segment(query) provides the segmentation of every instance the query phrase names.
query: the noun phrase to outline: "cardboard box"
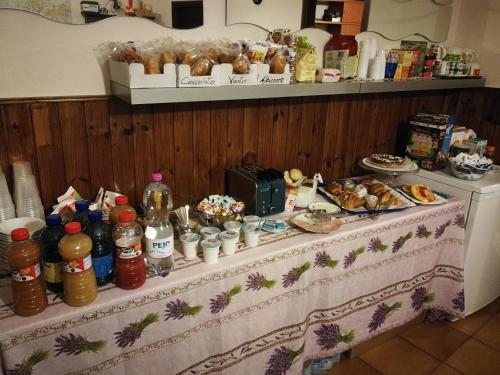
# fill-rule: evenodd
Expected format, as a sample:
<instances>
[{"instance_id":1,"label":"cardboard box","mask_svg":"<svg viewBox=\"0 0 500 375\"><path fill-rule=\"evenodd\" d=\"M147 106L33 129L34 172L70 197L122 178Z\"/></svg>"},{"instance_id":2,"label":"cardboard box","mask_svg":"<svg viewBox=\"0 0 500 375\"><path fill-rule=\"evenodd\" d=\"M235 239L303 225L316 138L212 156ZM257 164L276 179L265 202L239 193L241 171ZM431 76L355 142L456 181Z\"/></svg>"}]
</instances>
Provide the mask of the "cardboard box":
<instances>
[{"instance_id":1,"label":"cardboard box","mask_svg":"<svg viewBox=\"0 0 500 375\"><path fill-rule=\"evenodd\" d=\"M445 163L450 147L454 117L443 114L439 114L419 113L410 120L410 126L409 139L407 147L407 153L410 158L417 162L421 169L434 170L445 168Z\"/></svg>"},{"instance_id":2,"label":"cardboard box","mask_svg":"<svg viewBox=\"0 0 500 375\"><path fill-rule=\"evenodd\" d=\"M257 82L260 85L267 85L286 84L290 84L291 76L289 64L286 64L284 74L276 74L270 73L270 64L259 64L257 68L258 73Z\"/></svg>"},{"instance_id":3,"label":"cardboard box","mask_svg":"<svg viewBox=\"0 0 500 375\"><path fill-rule=\"evenodd\" d=\"M253 85L257 85L257 76L258 78L257 64L250 64L250 70L248 74L233 74L233 68L232 64L223 63L225 64L221 64L221 78L220 76L222 86L230 86Z\"/></svg>"},{"instance_id":4,"label":"cardboard box","mask_svg":"<svg viewBox=\"0 0 500 375\"><path fill-rule=\"evenodd\" d=\"M211 74L206 76L190 76L190 66L185 64L178 65L177 80L177 87L189 87L193 88L198 87L215 87L219 86L223 83L222 74L222 70L221 65L215 65L212 67Z\"/></svg>"},{"instance_id":5,"label":"cardboard box","mask_svg":"<svg viewBox=\"0 0 500 375\"><path fill-rule=\"evenodd\" d=\"M111 60L109 61L110 71L110 75L111 81L118 83L126 87L133 88L153 88L176 87L176 78L177 76L175 64L164 64L164 74L145 74L144 65L139 63L133 63L129 64L125 62L119 62Z\"/></svg>"}]
</instances>

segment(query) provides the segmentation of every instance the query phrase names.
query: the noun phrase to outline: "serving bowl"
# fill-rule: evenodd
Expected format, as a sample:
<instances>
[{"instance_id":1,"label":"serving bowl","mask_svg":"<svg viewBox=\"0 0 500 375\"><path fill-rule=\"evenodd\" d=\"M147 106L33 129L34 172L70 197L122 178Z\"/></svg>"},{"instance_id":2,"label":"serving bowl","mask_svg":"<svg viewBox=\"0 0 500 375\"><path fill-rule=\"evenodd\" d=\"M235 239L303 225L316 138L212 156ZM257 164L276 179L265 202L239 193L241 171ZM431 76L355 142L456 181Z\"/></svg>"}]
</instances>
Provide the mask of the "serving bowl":
<instances>
[{"instance_id":1,"label":"serving bowl","mask_svg":"<svg viewBox=\"0 0 500 375\"><path fill-rule=\"evenodd\" d=\"M199 218L205 226L214 226L218 227L222 229L224 228L224 223L231 221L235 221L242 222L243 211L239 213L226 214L222 215L216 215L208 214L204 212L197 210Z\"/></svg>"},{"instance_id":2,"label":"serving bowl","mask_svg":"<svg viewBox=\"0 0 500 375\"><path fill-rule=\"evenodd\" d=\"M489 171L493 168L493 164L487 165L481 165L475 166L464 164L459 164L452 159L448 159L448 164L454 176L458 178L471 181L475 181L480 179L484 177L487 173Z\"/></svg>"}]
</instances>

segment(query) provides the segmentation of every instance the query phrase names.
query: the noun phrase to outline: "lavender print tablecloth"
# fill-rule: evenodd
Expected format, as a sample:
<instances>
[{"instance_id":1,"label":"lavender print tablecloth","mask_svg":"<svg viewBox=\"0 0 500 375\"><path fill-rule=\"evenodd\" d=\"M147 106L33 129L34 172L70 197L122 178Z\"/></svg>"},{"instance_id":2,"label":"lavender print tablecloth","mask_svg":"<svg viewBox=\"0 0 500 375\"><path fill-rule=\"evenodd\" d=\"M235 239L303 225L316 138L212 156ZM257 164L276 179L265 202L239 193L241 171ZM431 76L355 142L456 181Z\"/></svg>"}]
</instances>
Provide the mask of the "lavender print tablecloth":
<instances>
[{"instance_id":1,"label":"lavender print tablecloth","mask_svg":"<svg viewBox=\"0 0 500 375\"><path fill-rule=\"evenodd\" d=\"M228 374L299 374L305 360L336 354L414 318L425 309L440 310L459 317L463 315L463 202L452 201L444 205L420 207L385 215L375 221L365 220L347 224L330 235L309 234L295 228L280 234L266 234L258 248L248 249L240 244L237 255L221 258L216 265L209 266L199 260L189 262L179 259L175 271L165 278L150 278L144 287L134 291L125 291L109 286L101 290L95 303L82 308L71 308L51 294L51 307L31 319L13 316L9 308L11 298L9 284L0 285L0 346L3 371L8 374Z\"/></svg>"}]
</instances>

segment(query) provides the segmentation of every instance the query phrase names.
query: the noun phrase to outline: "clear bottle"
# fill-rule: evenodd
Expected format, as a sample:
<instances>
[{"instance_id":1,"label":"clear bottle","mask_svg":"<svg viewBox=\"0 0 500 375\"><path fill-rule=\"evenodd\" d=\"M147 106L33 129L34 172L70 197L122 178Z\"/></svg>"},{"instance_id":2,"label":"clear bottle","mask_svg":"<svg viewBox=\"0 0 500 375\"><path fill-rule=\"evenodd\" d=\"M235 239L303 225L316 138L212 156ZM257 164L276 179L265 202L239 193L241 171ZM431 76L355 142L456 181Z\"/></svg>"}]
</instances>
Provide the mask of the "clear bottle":
<instances>
[{"instance_id":1,"label":"clear bottle","mask_svg":"<svg viewBox=\"0 0 500 375\"><path fill-rule=\"evenodd\" d=\"M40 239L42 253L43 267L43 273L46 285L48 289L55 293L61 293L63 290L62 274L63 270L63 260L58 251L58 242L64 237L65 232L60 215L54 214L46 216L46 227L42 233Z\"/></svg>"},{"instance_id":2,"label":"clear bottle","mask_svg":"<svg viewBox=\"0 0 500 375\"><path fill-rule=\"evenodd\" d=\"M145 248L147 257L148 271L150 275L156 275L167 276L174 265L174 233L173 228L169 220L169 214L172 207L172 194L170 189L167 184L162 182L162 175L159 173L153 173L151 177L152 181L146 188L143 195L143 200L142 204L145 216L146 223L145 236Z\"/></svg>"},{"instance_id":3,"label":"clear bottle","mask_svg":"<svg viewBox=\"0 0 500 375\"><path fill-rule=\"evenodd\" d=\"M88 222L89 206L89 202L86 200L78 200L80 201L76 201L75 206L76 211L73 217L72 221L74 222L78 222L81 224L82 232L83 230L84 232Z\"/></svg>"},{"instance_id":4,"label":"clear bottle","mask_svg":"<svg viewBox=\"0 0 500 375\"><path fill-rule=\"evenodd\" d=\"M116 248L116 267L115 269L117 286L123 289L133 289L138 288L145 283L146 274L144 258L142 254L142 247L141 242L143 235L142 227L134 221L134 215L129 211L122 211L119 216L119 223L113 229L112 235Z\"/></svg>"},{"instance_id":5,"label":"clear bottle","mask_svg":"<svg viewBox=\"0 0 500 375\"><path fill-rule=\"evenodd\" d=\"M12 282L11 285L13 297L13 310L17 315L26 316L31 316L39 313L45 309L48 304L45 287L39 263L40 257L40 248L38 244L29 239L29 231L25 228L19 228L11 231L11 237L13 241L7 249L5 254L7 262L11 267Z\"/></svg>"},{"instance_id":6,"label":"clear bottle","mask_svg":"<svg viewBox=\"0 0 500 375\"><path fill-rule=\"evenodd\" d=\"M64 298L66 303L71 306L83 306L92 303L97 295L97 289L96 280L91 258L92 242L91 238L84 233L81 233L81 226L79 222L70 222L64 226L66 234L59 243L58 250L64 260L63 267Z\"/></svg>"},{"instance_id":7,"label":"clear bottle","mask_svg":"<svg viewBox=\"0 0 500 375\"><path fill-rule=\"evenodd\" d=\"M113 279L114 273L114 246L112 238L110 225L102 221L102 211L98 210L94 211L90 211L88 217L89 221L85 232L92 240L92 253L91 251L92 262L96 275L97 286L102 286L107 284Z\"/></svg>"},{"instance_id":8,"label":"clear bottle","mask_svg":"<svg viewBox=\"0 0 500 375\"><path fill-rule=\"evenodd\" d=\"M137 215L135 209L131 206L129 204L128 197L123 195L115 198L115 207L112 208L109 215L109 220L113 226L117 225L119 222L119 216L121 212L128 211L132 213L133 215L133 220L135 221Z\"/></svg>"}]
</instances>

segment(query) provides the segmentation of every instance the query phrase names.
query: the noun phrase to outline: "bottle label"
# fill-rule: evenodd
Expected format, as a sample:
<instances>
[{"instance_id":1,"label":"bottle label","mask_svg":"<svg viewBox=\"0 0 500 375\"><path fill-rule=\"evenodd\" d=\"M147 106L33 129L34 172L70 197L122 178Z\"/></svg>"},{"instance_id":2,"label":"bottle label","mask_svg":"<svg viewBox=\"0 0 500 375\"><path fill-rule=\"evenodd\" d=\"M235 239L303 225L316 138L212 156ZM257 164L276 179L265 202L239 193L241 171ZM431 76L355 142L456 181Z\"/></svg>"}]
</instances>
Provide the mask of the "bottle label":
<instances>
[{"instance_id":1,"label":"bottle label","mask_svg":"<svg viewBox=\"0 0 500 375\"><path fill-rule=\"evenodd\" d=\"M147 255L153 258L164 258L172 255L174 250L174 238L172 234L171 236L166 238L160 239L152 239L146 238L146 247Z\"/></svg>"},{"instance_id":2,"label":"bottle label","mask_svg":"<svg viewBox=\"0 0 500 375\"><path fill-rule=\"evenodd\" d=\"M15 281L24 282L31 281L41 276L41 270L40 265L37 261L37 263L23 268L12 268L11 271L12 279Z\"/></svg>"},{"instance_id":3,"label":"bottle label","mask_svg":"<svg viewBox=\"0 0 500 375\"><path fill-rule=\"evenodd\" d=\"M92 264L91 256L89 253L89 255L83 258L70 260L71 261L64 261L63 264L63 268L64 272L71 273L77 273L82 272L91 268Z\"/></svg>"},{"instance_id":4,"label":"bottle label","mask_svg":"<svg viewBox=\"0 0 500 375\"><path fill-rule=\"evenodd\" d=\"M107 276L112 273L113 269L112 270L113 258L111 252L110 254L100 257L96 257L92 258L92 262L96 275L96 277L103 277Z\"/></svg>"},{"instance_id":5,"label":"bottle label","mask_svg":"<svg viewBox=\"0 0 500 375\"><path fill-rule=\"evenodd\" d=\"M134 258L142 254L142 248L141 243L136 243L138 244L130 245L132 246L119 247L116 248L119 258L124 259L129 259Z\"/></svg>"},{"instance_id":6,"label":"bottle label","mask_svg":"<svg viewBox=\"0 0 500 375\"><path fill-rule=\"evenodd\" d=\"M62 281L63 262L53 263L47 262L43 262L43 273L46 281L50 283L61 283Z\"/></svg>"}]
</instances>

